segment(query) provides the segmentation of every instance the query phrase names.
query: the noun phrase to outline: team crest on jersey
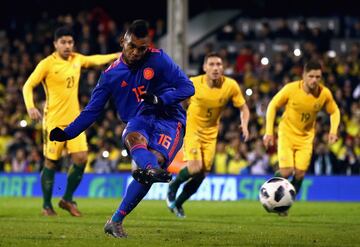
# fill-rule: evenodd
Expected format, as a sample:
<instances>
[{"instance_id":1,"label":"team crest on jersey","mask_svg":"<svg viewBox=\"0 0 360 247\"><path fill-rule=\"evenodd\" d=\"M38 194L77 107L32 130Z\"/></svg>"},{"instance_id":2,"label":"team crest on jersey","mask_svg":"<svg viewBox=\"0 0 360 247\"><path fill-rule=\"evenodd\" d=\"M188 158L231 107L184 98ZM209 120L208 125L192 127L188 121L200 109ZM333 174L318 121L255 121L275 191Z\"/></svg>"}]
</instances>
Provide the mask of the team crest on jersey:
<instances>
[{"instance_id":1,"label":"team crest on jersey","mask_svg":"<svg viewBox=\"0 0 360 247\"><path fill-rule=\"evenodd\" d=\"M78 63L74 63L76 64L73 64L73 68L75 69L79 67L80 65Z\"/></svg>"},{"instance_id":2,"label":"team crest on jersey","mask_svg":"<svg viewBox=\"0 0 360 247\"><path fill-rule=\"evenodd\" d=\"M318 111L322 108L321 107L320 103L315 103L314 105L314 109L317 111Z\"/></svg>"},{"instance_id":3,"label":"team crest on jersey","mask_svg":"<svg viewBox=\"0 0 360 247\"><path fill-rule=\"evenodd\" d=\"M146 80L151 80L154 76L154 70L152 68L148 67L144 69L143 74L143 75Z\"/></svg>"}]
</instances>

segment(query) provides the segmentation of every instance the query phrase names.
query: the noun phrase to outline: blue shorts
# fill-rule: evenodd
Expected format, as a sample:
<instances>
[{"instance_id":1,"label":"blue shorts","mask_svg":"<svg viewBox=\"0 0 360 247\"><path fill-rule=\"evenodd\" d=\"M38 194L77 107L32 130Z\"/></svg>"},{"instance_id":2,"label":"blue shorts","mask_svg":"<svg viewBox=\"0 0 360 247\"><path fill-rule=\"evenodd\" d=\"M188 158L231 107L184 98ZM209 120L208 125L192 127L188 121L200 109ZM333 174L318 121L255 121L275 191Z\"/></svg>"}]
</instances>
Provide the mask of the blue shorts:
<instances>
[{"instance_id":1,"label":"blue shorts","mask_svg":"<svg viewBox=\"0 0 360 247\"><path fill-rule=\"evenodd\" d=\"M138 132L146 138L148 143L148 147L155 150L159 152L163 155L165 159L165 163L163 168L167 168L171 163L183 144L183 139L185 131L185 128L181 122L175 120L163 119L156 117L153 115L143 115L141 116L137 116L130 120L124 130L122 137L123 143L125 143L125 138L129 133L134 132Z\"/></svg>"}]
</instances>

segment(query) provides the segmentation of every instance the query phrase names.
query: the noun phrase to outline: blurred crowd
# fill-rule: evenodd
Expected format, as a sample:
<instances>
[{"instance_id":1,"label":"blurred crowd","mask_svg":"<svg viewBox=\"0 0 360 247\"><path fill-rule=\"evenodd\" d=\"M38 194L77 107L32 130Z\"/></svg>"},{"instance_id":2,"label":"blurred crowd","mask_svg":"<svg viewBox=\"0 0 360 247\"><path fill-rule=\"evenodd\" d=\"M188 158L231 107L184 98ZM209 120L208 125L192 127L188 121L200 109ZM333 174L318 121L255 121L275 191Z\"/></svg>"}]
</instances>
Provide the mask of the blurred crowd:
<instances>
[{"instance_id":1,"label":"blurred crowd","mask_svg":"<svg viewBox=\"0 0 360 247\"><path fill-rule=\"evenodd\" d=\"M340 108L342 117L339 132L339 141L331 146L327 145L327 135L329 128L329 117L323 113L318 116L316 137L313 156L309 172L318 175L342 174L347 175L360 175L360 47L358 43L354 43L348 53L333 55L328 54L327 42L317 42L321 40L328 40L332 37L327 30L319 32L322 38L315 38L311 35L316 31L309 28L304 24L309 36L302 37L301 55L295 56L290 47L274 54L270 63L263 63L261 53L249 45L245 45L238 51L231 53L224 47L217 51L223 56L226 74L233 77L239 82L250 108L251 114L250 126L251 138L247 143L242 142L239 132L239 112L230 105L224 111L221 123L213 172L219 174L265 174L274 172L277 165L276 149L265 150L262 141L264 129L266 107L269 101L285 83L301 78L303 62L310 58L320 59L324 66L324 82L331 90ZM61 15L56 18L51 18L44 12L38 20L28 23L19 23L13 21L4 29L0 31L0 171L11 172L38 172L43 167L41 122L32 122L28 117L22 97L22 86L40 60L53 52L53 32L59 25L67 25L75 31L76 50L83 54L112 53L120 50L119 40L128 23L124 23L120 26L102 8L96 8L91 11L80 12L77 16ZM101 118L86 131L89 144L89 157L86 172L105 173L124 171L131 169L130 159L121 141L121 134L125 125L118 119L111 101L109 102ZM98 69L83 70L80 81L79 98L82 106L86 105L103 67ZM157 20L151 23L151 33L154 47L159 38L166 32L164 20ZM34 94L34 100L40 109L44 103L45 97L42 87L38 87ZM273 38L282 33L292 39L298 39L299 33L290 33L286 31L270 30L267 38ZM191 61L200 67L205 54L213 50L214 44L208 44L205 51L198 57L191 56ZM354 21L348 34L352 37L360 37L360 22ZM238 33L226 39L236 42L251 38ZM65 157L57 170L66 170L71 162ZM225 39L220 29L218 40Z\"/></svg>"}]
</instances>

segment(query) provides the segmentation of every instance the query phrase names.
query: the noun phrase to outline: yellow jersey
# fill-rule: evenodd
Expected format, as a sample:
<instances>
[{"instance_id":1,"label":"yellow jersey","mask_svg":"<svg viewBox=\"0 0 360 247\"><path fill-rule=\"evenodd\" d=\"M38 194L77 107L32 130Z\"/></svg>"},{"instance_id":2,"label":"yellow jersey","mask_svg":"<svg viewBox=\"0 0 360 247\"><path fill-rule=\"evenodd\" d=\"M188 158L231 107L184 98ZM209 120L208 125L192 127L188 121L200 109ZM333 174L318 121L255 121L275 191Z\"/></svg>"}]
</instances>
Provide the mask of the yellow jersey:
<instances>
[{"instance_id":1,"label":"yellow jersey","mask_svg":"<svg viewBox=\"0 0 360 247\"><path fill-rule=\"evenodd\" d=\"M312 142L315 132L315 126L317 114L324 106L327 113L332 114L331 128L330 133L335 134L337 133L337 129L340 121L340 115L338 107L329 89L326 87L320 84L320 94L316 97L310 93L306 93L303 88L303 80L289 83L282 88L274 97L269 104L266 116L266 134L273 135L274 122L276 115L276 110L285 105L285 110L282 115L279 126L279 133L288 136L298 138L305 141Z\"/></svg>"},{"instance_id":2,"label":"yellow jersey","mask_svg":"<svg viewBox=\"0 0 360 247\"><path fill-rule=\"evenodd\" d=\"M80 74L82 67L86 68L92 66L100 65L108 63L114 59L118 58L118 54L98 55L86 56L78 53L74 53L66 60L62 59L58 53L54 52L39 63L24 85L23 90L23 95L25 103L27 109L34 108L33 93L33 89L42 82L46 96L46 103L44 107L44 117L43 121L44 125L61 126L66 126L76 118L80 112L80 107L78 99L78 90Z\"/></svg>"},{"instance_id":3,"label":"yellow jersey","mask_svg":"<svg viewBox=\"0 0 360 247\"><path fill-rule=\"evenodd\" d=\"M187 125L194 126L197 128L199 128L217 131L222 111L230 99L235 107L240 107L245 104L245 100L241 92L241 89L236 81L228 77L223 77L223 84L219 87L209 87L206 81L206 74L193 77L189 78L193 82L195 89L195 93L190 99L190 103L187 112Z\"/></svg>"}]
</instances>

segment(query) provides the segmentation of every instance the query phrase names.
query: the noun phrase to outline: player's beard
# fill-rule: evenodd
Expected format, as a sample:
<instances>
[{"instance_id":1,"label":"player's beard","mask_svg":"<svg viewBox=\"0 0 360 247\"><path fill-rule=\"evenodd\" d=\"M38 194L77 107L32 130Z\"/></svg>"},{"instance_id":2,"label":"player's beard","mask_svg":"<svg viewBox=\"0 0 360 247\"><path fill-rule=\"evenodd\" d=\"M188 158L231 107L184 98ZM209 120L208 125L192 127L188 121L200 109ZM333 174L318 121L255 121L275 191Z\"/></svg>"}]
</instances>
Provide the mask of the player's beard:
<instances>
[{"instance_id":1,"label":"player's beard","mask_svg":"<svg viewBox=\"0 0 360 247\"><path fill-rule=\"evenodd\" d=\"M142 66L142 65L148 57L150 53L148 52L147 52L138 60L136 60L132 62L129 61L125 55L123 58L124 60L130 69L131 71L135 71L136 70L140 67Z\"/></svg>"}]
</instances>

